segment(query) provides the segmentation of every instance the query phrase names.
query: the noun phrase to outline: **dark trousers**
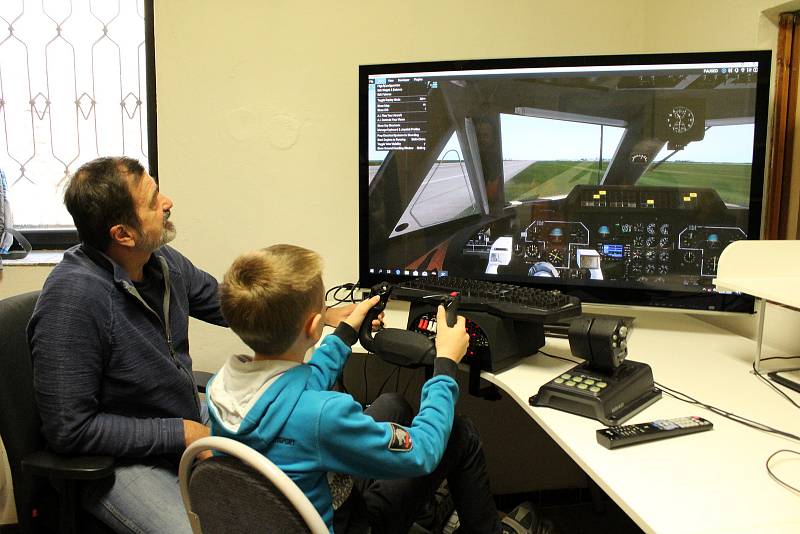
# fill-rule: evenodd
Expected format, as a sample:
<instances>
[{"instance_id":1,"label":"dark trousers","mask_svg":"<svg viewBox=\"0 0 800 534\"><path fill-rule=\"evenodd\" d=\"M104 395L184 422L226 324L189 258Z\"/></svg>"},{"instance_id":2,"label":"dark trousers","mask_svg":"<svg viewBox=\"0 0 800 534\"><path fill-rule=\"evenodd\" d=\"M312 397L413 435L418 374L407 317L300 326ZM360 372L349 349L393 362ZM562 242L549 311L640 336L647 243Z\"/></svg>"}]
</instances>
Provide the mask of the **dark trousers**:
<instances>
[{"instance_id":1,"label":"dark trousers","mask_svg":"<svg viewBox=\"0 0 800 534\"><path fill-rule=\"evenodd\" d=\"M485 459L478 432L473 423L466 419L456 416L445 452L437 468L430 474L415 478L384 480L363 479L355 478L353 494L345 509L335 513L334 523L336 533L360 530L359 523L365 519L372 528L372 534L395 533L406 534L422 508L433 499L436 491L445 478L460 518L461 532L486 534L499 533L501 529L497 512L490 489ZM398 393L388 393L380 396L364 411L378 422L395 422L404 426L409 426L413 417L412 409L406 400Z\"/></svg>"}]
</instances>

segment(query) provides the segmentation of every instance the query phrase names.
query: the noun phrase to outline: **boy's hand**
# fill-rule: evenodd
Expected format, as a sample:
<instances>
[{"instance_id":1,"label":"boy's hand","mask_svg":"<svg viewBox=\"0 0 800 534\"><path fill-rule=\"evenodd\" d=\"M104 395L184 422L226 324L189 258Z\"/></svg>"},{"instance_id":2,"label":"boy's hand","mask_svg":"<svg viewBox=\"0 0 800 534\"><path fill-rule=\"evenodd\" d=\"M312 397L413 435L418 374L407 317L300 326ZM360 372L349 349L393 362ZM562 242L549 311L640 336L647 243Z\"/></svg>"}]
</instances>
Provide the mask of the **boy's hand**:
<instances>
[{"instance_id":1,"label":"boy's hand","mask_svg":"<svg viewBox=\"0 0 800 534\"><path fill-rule=\"evenodd\" d=\"M328 308L326 311L325 324L334 328L339 325L342 321L346 321L351 314L356 309L357 305L353 303L342 306L338 306L334 308ZM384 317L384 312L381 312L372 324L373 331L378 330L382 325L382 321ZM361 320L363 323L363 316Z\"/></svg>"},{"instance_id":2,"label":"boy's hand","mask_svg":"<svg viewBox=\"0 0 800 534\"><path fill-rule=\"evenodd\" d=\"M365 317L368 311L380 302L380 296L376 295L359 303L353 308L351 313L342 320L349 325L357 332L358 332Z\"/></svg>"},{"instance_id":3,"label":"boy's hand","mask_svg":"<svg viewBox=\"0 0 800 534\"><path fill-rule=\"evenodd\" d=\"M455 324L452 328L447 325L445 306L439 305L437 312L436 335L435 341L437 357L444 357L459 363L467 351L469 340L469 336L466 331L466 321L464 317L459 315Z\"/></svg>"}]
</instances>

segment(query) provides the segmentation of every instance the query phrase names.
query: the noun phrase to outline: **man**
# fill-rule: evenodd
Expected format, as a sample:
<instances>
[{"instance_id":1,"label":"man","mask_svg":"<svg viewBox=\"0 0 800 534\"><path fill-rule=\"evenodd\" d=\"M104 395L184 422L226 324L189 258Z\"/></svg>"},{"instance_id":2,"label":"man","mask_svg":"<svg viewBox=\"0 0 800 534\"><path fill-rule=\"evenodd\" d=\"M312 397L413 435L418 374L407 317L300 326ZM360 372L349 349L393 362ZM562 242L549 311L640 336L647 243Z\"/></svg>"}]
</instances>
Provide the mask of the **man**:
<instances>
[{"instance_id":1,"label":"man","mask_svg":"<svg viewBox=\"0 0 800 534\"><path fill-rule=\"evenodd\" d=\"M119 532L191 532L180 497L177 476L177 460L187 445L208 434L206 405L199 401L193 376L188 337L189 316L226 327L219 308L217 281L166 244L176 236L170 217L173 204L138 161L123 157L103 157L85 164L71 177L63 197L75 223L82 243L66 251L63 259L48 276L28 328L34 368L34 383L44 436L55 452L110 455L116 457L115 476L86 485L82 492L83 507ZM330 321L338 323L352 308L337 309Z\"/></svg>"}]
</instances>

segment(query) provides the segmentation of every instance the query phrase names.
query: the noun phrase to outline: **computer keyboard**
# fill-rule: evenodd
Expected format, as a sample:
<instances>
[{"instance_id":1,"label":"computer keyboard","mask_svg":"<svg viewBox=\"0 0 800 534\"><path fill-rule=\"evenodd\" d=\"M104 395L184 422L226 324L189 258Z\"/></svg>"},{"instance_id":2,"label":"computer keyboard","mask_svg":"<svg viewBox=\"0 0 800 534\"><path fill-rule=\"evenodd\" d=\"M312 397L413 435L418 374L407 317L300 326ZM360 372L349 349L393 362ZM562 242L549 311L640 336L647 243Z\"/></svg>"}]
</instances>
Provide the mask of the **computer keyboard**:
<instances>
[{"instance_id":1,"label":"computer keyboard","mask_svg":"<svg viewBox=\"0 0 800 534\"><path fill-rule=\"evenodd\" d=\"M452 277L424 277L403 282L395 291L395 296L415 300L433 292L449 293L454 291L460 294L459 310L483 311L495 315L524 321L541 322L552 322L581 315L581 304L578 298L566 295L557 290L547 290L531 287L477 280Z\"/></svg>"}]
</instances>

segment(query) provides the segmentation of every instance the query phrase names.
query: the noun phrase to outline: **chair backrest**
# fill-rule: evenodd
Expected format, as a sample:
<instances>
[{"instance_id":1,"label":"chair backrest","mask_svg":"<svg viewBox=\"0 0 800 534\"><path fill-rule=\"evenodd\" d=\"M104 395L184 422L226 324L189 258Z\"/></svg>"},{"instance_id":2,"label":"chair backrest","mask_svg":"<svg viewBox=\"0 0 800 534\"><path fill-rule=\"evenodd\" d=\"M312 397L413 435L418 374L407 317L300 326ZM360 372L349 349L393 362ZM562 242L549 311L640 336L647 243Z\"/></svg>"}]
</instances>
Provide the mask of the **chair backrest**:
<instances>
[{"instance_id":1,"label":"chair backrest","mask_svg":"<svg viewBox=\"0 0 800 534\"><path fill-rule=\"evenodd\" d=\"M27 340L26 330L40 291L34 291L0 300L0 434L3 440L9 462L14 489L15 500L19 521L24 524L30 519L34 495L47 484L40 480L34 480L27 476L21 476L21 460L26 454L44 448L44 441L40 432L41 424L34 397L32 363Z\"/></svg>"},{"instance_id":2,"label":"chair backrest","mask_svg":"<svg viewBox=\"0 0 800 534\"><path fill-rule=\"evenodd\" d=\"M314 534L324 534L330 532L314 506L292 480L264 456L246 445L224 437L207 437L196 441L183 453L179 469L180 489L194 534L212 534L232 532L310 532ZM197 462L196 458L199 453L209 450L225 453Z\"/></svg>"}]
</instances>

